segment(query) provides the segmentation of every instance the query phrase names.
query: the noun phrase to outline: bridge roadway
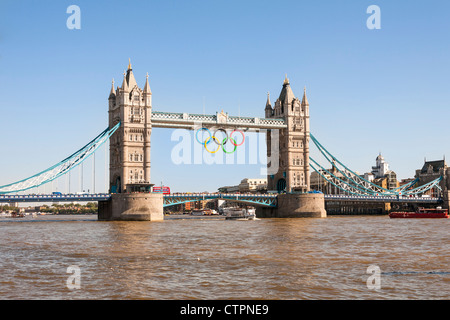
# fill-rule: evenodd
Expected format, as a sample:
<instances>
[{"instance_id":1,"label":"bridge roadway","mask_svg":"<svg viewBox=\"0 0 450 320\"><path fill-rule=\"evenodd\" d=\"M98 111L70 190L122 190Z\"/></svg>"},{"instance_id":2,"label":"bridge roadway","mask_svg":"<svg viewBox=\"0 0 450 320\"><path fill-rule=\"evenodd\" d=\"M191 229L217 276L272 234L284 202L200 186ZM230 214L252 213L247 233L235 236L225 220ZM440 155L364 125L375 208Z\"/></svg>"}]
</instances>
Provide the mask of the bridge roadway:
<instances>
[{"instance_id":1,"label":"bridge roadway","mask_svg":"<svg viewBox=\"0 0 450 320\"><path fill-rule=\"evenodd\" d=\"M261 194L221 193L175 193L173 194L164 195L164 207L175 205L188 202L203 200L221 199L231 201L246 203L257 206L276 207L277 203L277 194ZM29 202L83 202L107 200L112 196L107 193L98 193L94 194L42 194L20 195L12 195L0 194L0 203ZM324 195L325 201L350 201L373 202L396 203L429 203L433 204L442 202L442 198L422 197L400 197L378 196L335 195Z\"/></svg>"}]
</instances>

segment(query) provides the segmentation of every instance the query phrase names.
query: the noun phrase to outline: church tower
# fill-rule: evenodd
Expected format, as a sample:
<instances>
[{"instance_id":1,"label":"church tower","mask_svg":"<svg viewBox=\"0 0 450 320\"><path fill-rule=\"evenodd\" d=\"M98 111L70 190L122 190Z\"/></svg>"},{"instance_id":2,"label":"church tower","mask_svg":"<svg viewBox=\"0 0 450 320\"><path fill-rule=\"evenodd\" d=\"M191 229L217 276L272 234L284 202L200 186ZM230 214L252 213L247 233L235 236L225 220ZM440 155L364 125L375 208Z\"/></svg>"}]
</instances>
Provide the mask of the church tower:
<instances>
[{"instance_id":1,"label":"church tower","mask_svg":"<svg viewBox=\"0 0 450 320\"><path fill-rule=\"evenodd\" d=\"M279 192L305 192L309 191L310 184L309 167L309 135L310 131L309 122L309 104L306 95L306 88L304 91L302 101L295 97L290 85L289 80L286 75L281 92L272 109L269 94L266 102L265 113L266 118L271 118L284 119L288 127L279 131L279 143L278 150L271 150L271 143L273 130L267 133L267 148L268 158L274 152L278 152L279 158L279 165L277 173L268 175L268 190L275 190Z\"/></svg>"},{"instance_id":2,"label":"church tower","mask_svg":"<svg viewBox=\"0 0 450 320\"><path fill-rule=\"evenodd\" d=\"M110 128L121 122L120 128L110 137L110 193L149 192L152 185L150 182L150 147L151 135L152 95L148 80L148 74L143 90L138 86L133 73L131 62L129 62L127 70L124 74L122 85L121 87L114 88L114 79L109 97L109 126Z\"/></svg>"}]
</instances>

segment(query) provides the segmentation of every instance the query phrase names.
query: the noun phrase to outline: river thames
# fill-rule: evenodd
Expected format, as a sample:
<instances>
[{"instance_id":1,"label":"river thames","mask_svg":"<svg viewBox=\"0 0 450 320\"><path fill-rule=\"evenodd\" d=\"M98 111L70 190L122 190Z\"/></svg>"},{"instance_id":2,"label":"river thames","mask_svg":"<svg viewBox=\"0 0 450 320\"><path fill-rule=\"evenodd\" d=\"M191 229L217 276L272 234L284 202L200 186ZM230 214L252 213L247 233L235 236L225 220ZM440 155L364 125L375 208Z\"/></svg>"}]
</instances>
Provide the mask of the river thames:
<instances>
[{"instance_id":1,"label":"river thames","mask_svg":"<svg viewBox=\"0 0 450 320\"><path fill-rule=\"evenodd\" d=\"M234 221L215 219L181 219L167 218L162 222L99 222L96 215L75 216L68 215L0 219L0 299L158 299L169 300L192 299L260 299L281 300L306 299L450 299L450 250L447 243L450 219L390 219L386 216L331 216L321 219L264 219L253 221ZM378 287L370 287L368 280L373 274L367 271L378 267Z\"/></svg>"}]
</instances>

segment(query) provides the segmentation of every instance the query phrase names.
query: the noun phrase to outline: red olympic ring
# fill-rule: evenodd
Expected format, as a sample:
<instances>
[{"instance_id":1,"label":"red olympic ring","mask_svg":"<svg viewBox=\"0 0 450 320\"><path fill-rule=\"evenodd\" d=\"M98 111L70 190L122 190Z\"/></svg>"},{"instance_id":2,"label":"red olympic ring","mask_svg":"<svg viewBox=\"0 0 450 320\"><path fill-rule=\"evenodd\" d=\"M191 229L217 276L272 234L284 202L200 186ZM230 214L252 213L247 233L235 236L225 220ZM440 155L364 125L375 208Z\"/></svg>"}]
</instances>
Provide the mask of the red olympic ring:
<instances>
[{"instance_id":1,"label":"red olympic ring","mask_svg":"<svg viewBox=\"0 0 450 320\"><path fill-rule=\"evenodd\" d=\"M236 144L236 140L234 139L230 139L230 141L233 145L237 147L237 146L241 146L245 141L245 136L243 132L243 131L236 129L232 131L229 137L231 138L234 132L238 132L241 133L242 137L243 138L241 143L240 144Z\"/></svg>"}]
</instances>

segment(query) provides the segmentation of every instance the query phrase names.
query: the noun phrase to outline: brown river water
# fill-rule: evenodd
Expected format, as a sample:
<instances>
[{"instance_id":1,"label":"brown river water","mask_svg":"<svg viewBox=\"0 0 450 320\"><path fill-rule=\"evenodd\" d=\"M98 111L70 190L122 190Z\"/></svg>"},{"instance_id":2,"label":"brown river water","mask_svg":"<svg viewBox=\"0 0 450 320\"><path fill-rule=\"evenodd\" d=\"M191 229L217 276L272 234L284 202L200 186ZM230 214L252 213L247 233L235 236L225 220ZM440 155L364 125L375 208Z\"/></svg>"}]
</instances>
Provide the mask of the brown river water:
<instances>
[{"instance_id":1,"label":"brown river water","mask_svg":"<svg viewBox=\"0 0 450 320\"><path fill-rule=\"evenodd\" d=\"M278 300L311 299L450 299L450 250L447 243L450 219L390 219L386 216L331 216L321 219L263 219L255 221L233 221L217 219L185 219L167 218L162 222L99 222L96 215L76 216L67 215L0 219L0 299L158 299L169 300L192 299L274 299ZM376 287L370 286L368 280L373 274L368 271L372 265L379 269Z\"/></svg>"}]
</instances>

